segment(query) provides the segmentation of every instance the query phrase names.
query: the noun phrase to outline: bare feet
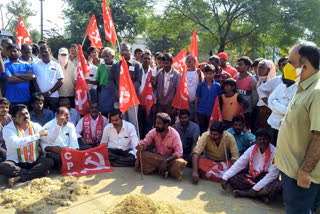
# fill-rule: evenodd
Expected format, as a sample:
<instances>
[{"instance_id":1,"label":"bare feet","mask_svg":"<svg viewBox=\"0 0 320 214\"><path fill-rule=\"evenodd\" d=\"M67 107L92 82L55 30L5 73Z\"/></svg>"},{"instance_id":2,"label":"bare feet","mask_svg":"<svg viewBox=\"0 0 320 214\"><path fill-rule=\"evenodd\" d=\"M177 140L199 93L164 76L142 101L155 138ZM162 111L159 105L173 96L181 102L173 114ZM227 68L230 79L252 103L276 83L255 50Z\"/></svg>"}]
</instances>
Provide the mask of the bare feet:
<instances>
[{"instance_id":1,"label":"bare feet","mask_svg":"<svg viewBox=\"0 0 320 214\"><path fill-rule=\"evenodd\" d=\"M192 183L194 184L198 184L199 180L199 176L198 173L192 173Z\"/></svg>"},{"instance_id":2,"label":"bare feet","mask_svg":"<svg viewBox=\"0 0 320 214\"><path fill-rule=\"evenodd\" d=\"M17 177L8 178L8 187L11 188L18 182L20 181L21 177L19 176Z\"/></svg>"}]
</instances>

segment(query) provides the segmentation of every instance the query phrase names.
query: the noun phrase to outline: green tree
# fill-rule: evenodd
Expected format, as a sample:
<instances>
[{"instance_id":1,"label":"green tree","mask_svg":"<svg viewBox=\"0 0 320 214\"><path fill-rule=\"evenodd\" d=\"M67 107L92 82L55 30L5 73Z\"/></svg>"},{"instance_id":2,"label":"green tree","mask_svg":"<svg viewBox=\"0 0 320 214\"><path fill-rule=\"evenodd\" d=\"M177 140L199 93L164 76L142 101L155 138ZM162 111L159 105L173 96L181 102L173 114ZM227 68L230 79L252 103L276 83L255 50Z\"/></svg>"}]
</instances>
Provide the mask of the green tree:
<instances>
[{"instance_id":1,"label":"green tree","mask_svg":"<svg viewBox=\"0 0 320 214\"><path fill-rule=\"evenodd\" d=\"M39 40L40 42L41 36L41 35L39 31L34 29L30 30L29 32L32 38L32 43L33 43L37 44L38 42Z\"/></svg>"}]
</instances>

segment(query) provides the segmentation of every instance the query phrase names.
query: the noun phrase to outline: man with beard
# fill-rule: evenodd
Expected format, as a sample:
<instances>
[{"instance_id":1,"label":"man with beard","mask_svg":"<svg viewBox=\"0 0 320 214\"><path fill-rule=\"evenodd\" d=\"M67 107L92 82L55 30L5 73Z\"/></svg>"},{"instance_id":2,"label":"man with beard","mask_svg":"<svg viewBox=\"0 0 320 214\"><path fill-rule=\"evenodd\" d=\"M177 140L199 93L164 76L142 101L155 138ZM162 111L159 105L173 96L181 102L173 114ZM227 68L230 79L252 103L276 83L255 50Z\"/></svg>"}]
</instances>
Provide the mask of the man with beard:
<instances>
[{"instance_id":1,"label":"man with beard","mask_svg":"<svg viewBox=\"0 0 320 214\"><path fill-rule=\"evenodd\" d=\"M226 130L233 135L236 141L239 152L240 157L251 145L256 140L255 135L252 134L249 130L245 131L245 122L244 118L240 115L236 115L238 116L233 117L232 122L232 127Z\"/></svg>"},{"instance_id":2,"label":"man with beard","mask_svg":"<svg viewBox=\"0 0 320 214\"><path fill-rule=\"evenodd\" d=\"M193 149L196 144L200 134L200 129L198 125L190 120L190 112L185 109L181 109L179 113L179 123L178 123L173 126L178 132L180 136L182 142L183 148L183 159L187 161L188 161L188 166L190 165L191 166L192 157L192 153Z\"/></svg>"},{"instance_id":3,"label":"man with beard","mask_svg":"<svg viewBox=\"0 0 320 214\"><path fill-rule=\"evenodd\" d=\"M156 115L155 128L150 131L137 147L137 158L135 166L137 170L142 170L144 174L152 174L157 172L166 178L169 175L178 179L178 181L181 181L183 176L183 170L187 164L186 160L182 159L183 150L182 145L179 134L175 129L170 126L171 122L171 118L168 114L161 112Z\"/></svg>"},{"instance_id":4,"label":"man with beard","mask_svg":"<svg viewBox=\"0 0 320 214\"><path fill-rule=\"evenodd\" d=\"M30 85L30 81L34 80L36 76L35 75L32 66L29 64L23 63L19 61L20 49L16 44L10 44L7 48L8 52L10 61L5 64L5 72L1 75L4 80L4 84L5 96L10 102L12 107L18 103L22 103L29 106L31 98L31 94L29 89Z\"/></svg>"},{"instance_id":5,"label":"man with beard","mask_svg":"<svg viewBox=\"0 0 320 214\"><path fill-rule=\"evenodd\" d=\"M79 144L80 150L84 150L92 148L100 144L102 137L104 127L108 124L107 120L104 116L103 117L99 111L99 103L96 101L91 101L89 105L89 113L79 120L76 127L76 131Z\"/></svg>"},{"instance_id":6,"label":"man with beard","mask_svg":"<svg viewBox=\"0 0 320 214\"><path fill-rule=\"evenodd\" d=\"M31 45L27 44L23 44L21 47L21 56L19 58L20 61L25 63L30 64L33 62L32 53L32 49Z\"/></svg>"},{"instance_id":7,"label":"man with beard","mask_svg":"<svg viewBox=\"0 0 320 214\"><path fill-rule=\"evenodd\" d=\"M111 124L109 124L104 128L101 143L106 143L108 147L109 159L111 165L117 167L121 167L134 166L135 162L136 154L136 147L139 141L135 127L130 123L124 120L121 112L118 108L111 111L110 116L111 120Z\"/></svg>"},{"instance_id":8,"label":"man with beard","mask_svg":"<svg viewBox=\"0 0 320 214\"><path fill-rule=\"evenodd\" d=\"M0 164L0 174L4 175L8 177L8 187L12 188L14 184L20 181L24 182L36 178L48 175L50 169L54 166L53 160L41 157L39 150L39 139L51 138L57 137L50 134L48 136L48 131L42 128L39 124L31 122L29 113L26 106L22 104L18 104L11 108L12 121L3 129L3 137L6 143L7 151L7 159Z\"/></svg>"},{"instance_id":9,"label":"man with beard","mask_svg":"<svg viewBox=\"0 0 320 214\"><path fill-rule=\"evenodd\" d=\"M63 82L62 81L64 77L61 67L58 63L50 59L51 55L51 49L46 45L40 46L40 53L41 59L37 63L33 65L34 71L36 75L36 80L34 85L36 92L42 94L45 98L45 105L55 112L59 104L59 98L58 89L62 86Z\"/></svg>"},{"instance_id":10,"label":"man with beard","mask_svg":"<svg viewBox=\"0 0 320 214\"><path fill-rule=\"evenodd\" d=\"M77 44L72 44L70 47L70 51L69 60L74 64L72 65L77 66L78 62L78 48Z\"/></svg>"}]
</instances>

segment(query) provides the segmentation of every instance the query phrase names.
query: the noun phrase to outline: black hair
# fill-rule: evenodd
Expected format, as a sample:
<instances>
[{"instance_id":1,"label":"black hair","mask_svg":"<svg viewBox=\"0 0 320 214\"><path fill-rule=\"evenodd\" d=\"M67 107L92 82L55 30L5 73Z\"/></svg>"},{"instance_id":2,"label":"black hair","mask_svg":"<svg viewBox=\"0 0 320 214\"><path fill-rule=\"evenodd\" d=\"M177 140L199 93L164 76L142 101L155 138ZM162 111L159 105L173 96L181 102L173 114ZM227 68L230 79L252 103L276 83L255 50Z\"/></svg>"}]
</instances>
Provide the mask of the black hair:
<instances>
[{"instance_id":1,"label":"black hair","mask_svg":"<svg viewBox=\"0 0 320 214\"><path fill-rule=\"evenodd\" d=\"M301 56L300 61L301 62L303 58L306 58L311 64L314 69L318 70L319 68L319 62L320 54L319 49L313 42L301 41L302 42L298 43L298 52L300 56Z\"/></svg>"},{"instance_id":2,"label":"black hair","mask_svg":"<svg viewBox=\"0 0 320 214\"><path fill-rule=\"evenodd\" d=\"M12 49L15 49L19 51L20 51L20 49L18 45L16 44L8 44L8 46L6 48L7 52L8 51Z\"/></svg>"},{"instance_id":3,"label":"black hair","mask_svg":"<svg viewBox=\"0 0 320 214\"><path fill-rule=\"evenodd\" d=\"M189 110L185 109L181 109L179 113L180 113L180 117L182 115L186 115L190 116L190 114Z\"/></svg>"},{"instance_id":4,"label":"black hair","mask_svg":"<svg viewBox=\"0 0 320 214\"><path fill-rule=\"evenodd\" d=\"M40 51L44 49L47 49L50 54L51 52L51 48L49 48L46 44L40 47Z\"/></svg>"},{"instance_id":5,"label":"black hair","mask_svg":"<svg viewBox=\"0 0 320 214\"><path fill-rule=\"evenodd\" d=\"M38 45L34 44L32 46L32 54L39 53L40 51L40 49Z\"/></svg>"},{"instance_id":6,"label":"black hair","mask_svg":"<svg viewBox=\"0 0 320 214\"><path fill-rule=\"evenodd\" d=\"M164 54L161 52L156 52L155 55L155 59L158 59L158 56L162 56Z\"/></svg>"},{"instance_id":7,"label":"black hair","mask_svg":"<svg viewBox=\"0 0 320 214\"><path fill-rule=\"evenodd\" d=\"M122 111L121 113L120 109L113 109L110 113L110 118L114 116L119 115L120 118L122 118Z\"/></svg>"},{"instance_id":8,"label":"black hair","mask_svg":"<svg viewBox=\"0 0 320 214\"><path fill-rule=\"evenodd\" d=\"M171 54L169 53L164 53L162 59L164 61L168 61L172 62L173 60L173 58Z\"/></svg>"},{"instance_id":9,"label":"black hair","mask_svg":"<svg viewBox=\"0 0 320 214\"><path fill-rule=\"evenodd\" d=\"M144 50L141 57L143 57L145 55L150 55L152 58L152 54L150 50L146 49L147 50Z\"/></svg>"},{"instance_id":10,"label":"black hair","mask_svg":"<svg viewBox=\"0 0 320 214\"><path fill-rule=\"evenodd\" d=\"M234 92L237 92L236 87L236 80L232 78L229 78L225 80L222 84L222 88L223 88L227 85L229 85L233 87L234 87Z\"/></svg>"},{"instance_id":11,"label":"black hair","mask_svg":"<svg viewBox=\"0 0 320 214\"><path fill-rule=\"evenodd\" d=\"M252 68L253 67L259 66L257 65L261 62L260 61L264 60L264 58L257 58L257 60L256 58L252 64Z\"/></svg>"},{"instance_id":12,"label":"black hair","mask_svg":"<svg viewBox=\"0 0 320 214\"><path fill-rule=\"evenodd\" d=\"M23 109L27 109L27 106L23 104L16 104L18 105L14 105L10 110L10 113L12 117L16 117L17 113L23 110Z\"/></svg>"},{"instance_id":13,"label":"black hair","mask_svg":"<svg viewBox=\"0 0 320 214\"><path fill-rule=\"evenodd\" d=\"M210 64L206 64L204 67L204 72L215 72L215 70L214 66Z\"/></svg>"},{"instance_id":14,"label":"black hair","mask_svg":"<svg viewBox=\"0 0 320 214\"><path fill-rule=\"evenodd\" d=\"M161 112L156 114L156 118L158 118L165 124L169 124L170 126L171 122L171 118L170 117L167 113Z\"/></svg>"},{"instance_id":15,"label":"black hair","mask_svg":"<svg viewBox=\"0 0 320 214\"><path fill-rule=\"evenodd\" d=\"M0 104L3 104L10 105L10 101L6 98L4 97L0 97Z\"/></svg>"},{"instance_id":16,"label":"black hair","mask_svg":"<svg viewBox=\"0 0 320 214\"><path fill-rule=\"evenodd\" d=\"M260 128L255 132L256 138L259 137L265 137L269 139L271 142L272 137L270 131L268 129L262 128Z\"/></svg>"},{"instance_id":17,"label":"black hair","mask_svg":"<svg viewBox=\"0 0 320 214\"><path fill-rule=\"evenodd\" d=\"M88 53L89 55L96 50L97 51L99 50L95 47L89 47L88 49Z\"/></svg>"},{"instance_id":18,"label":"black hair","mask_svg":"<svg viewBox=\"0 0 320 214\"><path fill-rule=\"evenodd\" d=\"M75 47L77 48L78 47L77 44L73 43L74 44L71 44L70 48Z\"/></svg>"},{"instance_id":19,"label":"black hair","mask_svg":"<svg viewBox=\"0 0 320 214\"><path fill-rule=\"evenodd\" d=\"M25 43L26 44L22 44L21 47L21 51L22 51L29 48L30 47L32 47L30 45Z\"/></svg>"},{"instance_id":20,"label":"black hair","mask_svg":"<svg viewBox=\"0 0 320 214\"><path fill-rule=\"evenodd\" d=\"M136 55L136 53L141 52L143 52L143 49L140 48L136 48L134 52L134 55Z\"/></svg>"},{"instance_id":21,"label":"black hair","mask_svg":"<svg viewBox=\"0 0 320 214\"><path fill-rule=\"evenodd\" d=\"M214 62L219 63L220 59L217 55L212 55L214 56L210 56L208 60L211 61L216 61Z\"/></svg>"},{"instance_id":22,"label":"black hair","mask_svg":"<svg viewBox=\"0 0 320 214\"><path fill-rule=\"evenodd\" d=\"M38 45L42 44L46 44L46 41L40 40L39 42L38 40Z\"/></svg>"},{"instance_id":23,"label":"black hair","mask_svg":"<svg viewBox=\"0 0 320 214\"><path fill-rule=\"evenodd\" d=\"M280 68L281 63L284 61L288 60L288 57L283 57L279 59L278 61L278 65Z\"/></svg>"},{"instance_id":24,"label":"black hair","mask_svg":"<svg viewBox=\"0 0 320 214\"><path fill-rule=\"evenodd\" d=\"M121 45L120 49L122 49L123 47L127 47L131 52L132 49L130 45L126 43L124 43L122 44Z\"/></svg>"},{"instance_id":25,"label":"black hair","mask_svg":"<svg viewBox=\"0 0 320 214\"><path fill-rule=\"evenodd\" d=\"M239 62L241 61L245 63L244 64L251 67L252 66L252 62L250 58L247 56L243 56L241 57L236 61Z\"/></svg>"},{"instance_id":26,"label":"black hair","mask_svg":"<svg viewBox=\"0 0 320 214\"><path fill-rule=\"evenodd\" d=\"M211 124L210 129L210 131L216 131L221 134L224 132L224 126L222 122L220 121L215 121Z\"/></svg>"},{"instance_id":27,"label":"black hair","mask_svg":"<svg viewBox=\"0 0 320 214\"><path fill-rule=\"evenodd\" d=\"M235 115L237 116L234 116L232 120L232 124L233 124L238 121L241 121L244 125L245 122L244 117L240 115Z\"/></svg>"},{"instance_id":28,"label":"black hair","mask_svg":"<svg viewBox=\"0 0 320 214\"><path fill-rule=\"evenodd\" d=\"M38 94L34 94L31 98L31 103L33 103L37 101L42 101L43 103L45 99L43 95Z\"/></svg>"}]
</instances>

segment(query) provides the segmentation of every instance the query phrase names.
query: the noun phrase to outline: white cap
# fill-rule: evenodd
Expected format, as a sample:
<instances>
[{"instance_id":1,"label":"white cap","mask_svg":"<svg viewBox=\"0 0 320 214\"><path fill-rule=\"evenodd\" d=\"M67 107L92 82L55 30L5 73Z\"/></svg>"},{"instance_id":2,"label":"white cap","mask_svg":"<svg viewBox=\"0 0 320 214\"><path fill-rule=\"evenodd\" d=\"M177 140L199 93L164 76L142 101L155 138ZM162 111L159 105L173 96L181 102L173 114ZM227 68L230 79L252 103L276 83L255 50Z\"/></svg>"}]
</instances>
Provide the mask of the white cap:
<instances>
[{"instance_id":1,"label":"white cap","mask_svg":"<svg viewBox=\"0 0 320 214\"><path fill-rule=\"evenodd\" d=\"M60 48L58 52L59 56L61 54L67 54L68 56L69 52L68 54L68 49L66 48Z\"/></svg>"}]
</instances>

